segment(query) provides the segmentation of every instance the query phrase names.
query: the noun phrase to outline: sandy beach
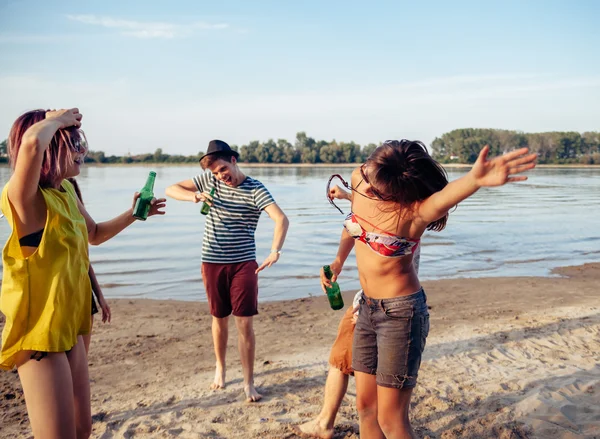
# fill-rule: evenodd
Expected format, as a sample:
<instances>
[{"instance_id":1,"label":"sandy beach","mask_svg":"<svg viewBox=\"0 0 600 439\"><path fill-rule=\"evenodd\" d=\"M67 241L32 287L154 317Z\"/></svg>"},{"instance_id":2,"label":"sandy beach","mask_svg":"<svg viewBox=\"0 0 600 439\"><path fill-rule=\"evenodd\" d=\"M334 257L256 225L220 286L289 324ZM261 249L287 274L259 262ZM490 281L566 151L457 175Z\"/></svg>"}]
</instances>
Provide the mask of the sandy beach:
<instances>
[{"instance_id":1,"label":"sandy beach","mask_svg":"<svg viewBox=\"0 0 600 439\"><path fill-rule=\"evenodd\" d=\"M600 438L600 263L560 269L554 272L561 277L464 279L423 282L431 309L431 328L412 408L412 422L420 438ZM211 392L214 362L210 332L210 317L205 303L143 300L112 300L113 322L109 325L96 324L90 355L90 366L94 438L295 438L290 426L307 421L320 410L330 345L333 341L341 313L330 310L324 297L262 304L255 325L257 338L256 383L265 398L254 405L244 402L241 371L233 322L229 336L227 388ZM32 437L17 372L0 372L0 438L25 438ZM335 438L358 438L358 420L354 403L355 388L353 379L337 420ZM345 293L346 303L350 303L352 292Z\"/></svg>"}]
</instances>

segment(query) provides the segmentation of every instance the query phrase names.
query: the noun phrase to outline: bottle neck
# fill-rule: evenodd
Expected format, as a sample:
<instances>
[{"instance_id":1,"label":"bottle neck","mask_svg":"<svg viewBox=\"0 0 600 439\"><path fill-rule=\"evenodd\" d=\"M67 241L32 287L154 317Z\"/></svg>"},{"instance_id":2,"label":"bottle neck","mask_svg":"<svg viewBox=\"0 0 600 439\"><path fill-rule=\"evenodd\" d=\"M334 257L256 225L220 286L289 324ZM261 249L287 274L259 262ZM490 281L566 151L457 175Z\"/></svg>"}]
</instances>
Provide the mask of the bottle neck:
<instances>
[{"instance_id":1,"label":"bottle neck","mask_svg":"<svg viewBox=\"0 0 600 439\"><path fill-rule=\"evenodd\" d=\"M144 191L148 191L152 192L153 190L156 175L153 173L151 173L148 177L146 182L143 188Z\"/></svg>"}]
</instances>

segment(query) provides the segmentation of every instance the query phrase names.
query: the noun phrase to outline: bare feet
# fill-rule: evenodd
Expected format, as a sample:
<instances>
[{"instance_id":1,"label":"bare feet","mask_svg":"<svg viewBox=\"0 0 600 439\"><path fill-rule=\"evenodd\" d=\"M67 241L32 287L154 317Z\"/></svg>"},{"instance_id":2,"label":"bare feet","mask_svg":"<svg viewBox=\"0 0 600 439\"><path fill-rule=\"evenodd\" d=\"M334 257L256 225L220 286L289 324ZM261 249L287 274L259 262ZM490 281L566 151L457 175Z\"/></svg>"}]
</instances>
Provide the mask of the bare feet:
<instances>
[{"instance_id":1,"label":"bare feet","mask_svg":"<svg viewBox=\"0 0 600 439\"><path fill-rule=\"evenodd\" d=\"M251 385L246 385L245 384L244 389L246 396L246 402L256 402L262 399L262 395L258 393L256 389L253 384L249 384Z\"/></svg>"},{"instance_id":2,"label":"bare feet","mask_svg":"<svg viewBox=\"0 0 600 439\"><path fill-rule=\"evenodd\" d=\"M294 432L299 436L305 438L332 439L334 432L333 428L330 429L320 424L318 418L305 423L294 427Z\"/></svg>"},{"instance_id":3,"label":"bare feet","mask_svg":"<svg viewBox=\"0 0 600 439\"><path fill-rule=\"evenodd\" d=\"M211 384L210 389L215 390L221 389L225 388L225 384L226 372L225 368L218 365L216 366L214 382Z\"/></svg>"}]
</instances>

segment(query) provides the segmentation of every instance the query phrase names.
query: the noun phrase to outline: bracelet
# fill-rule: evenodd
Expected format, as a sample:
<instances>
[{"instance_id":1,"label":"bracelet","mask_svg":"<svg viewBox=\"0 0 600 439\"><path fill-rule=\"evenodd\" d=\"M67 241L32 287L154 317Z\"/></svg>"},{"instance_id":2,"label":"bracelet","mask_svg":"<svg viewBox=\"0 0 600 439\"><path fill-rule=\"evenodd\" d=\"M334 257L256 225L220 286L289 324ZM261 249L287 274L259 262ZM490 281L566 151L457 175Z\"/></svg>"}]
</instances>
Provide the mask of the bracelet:
<instances>
[{"instance_id":1,"label":"bracelet","mask_svg":"<svg viewBox=\"0 0 600 439\"><path fill-rule=\"evenodd\" d=\"M271 253L278 253L276 254L281 255L281 251L279 250L273 249L272 248Z\"/></svg>"}]
</instances>

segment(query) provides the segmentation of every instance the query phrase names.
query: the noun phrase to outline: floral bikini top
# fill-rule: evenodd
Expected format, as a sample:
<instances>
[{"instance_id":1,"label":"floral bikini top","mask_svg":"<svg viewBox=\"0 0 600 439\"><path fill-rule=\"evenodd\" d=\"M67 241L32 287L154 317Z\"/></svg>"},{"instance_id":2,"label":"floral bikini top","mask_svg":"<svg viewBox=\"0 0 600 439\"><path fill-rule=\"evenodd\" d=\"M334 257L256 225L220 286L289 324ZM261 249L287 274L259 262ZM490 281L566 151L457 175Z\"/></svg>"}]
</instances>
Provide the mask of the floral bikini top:
<instances>
[{"instance_id":1,"label":"floral bikini top","mask_svg":"<svg viewBox=\"0 0 600 439\"><path fill-rule=\"evenodd\" d=\"M420 241L402 237L394 236L390 234L381 234L365 230L357 220L357 218L374 227L376 227L352 212L345 218L344 227L351 236L355 239L366 244L375 252L384 257L390 257L392 258L405 256L413 254L416 250Z\"/></svg>"}]
</instances>

